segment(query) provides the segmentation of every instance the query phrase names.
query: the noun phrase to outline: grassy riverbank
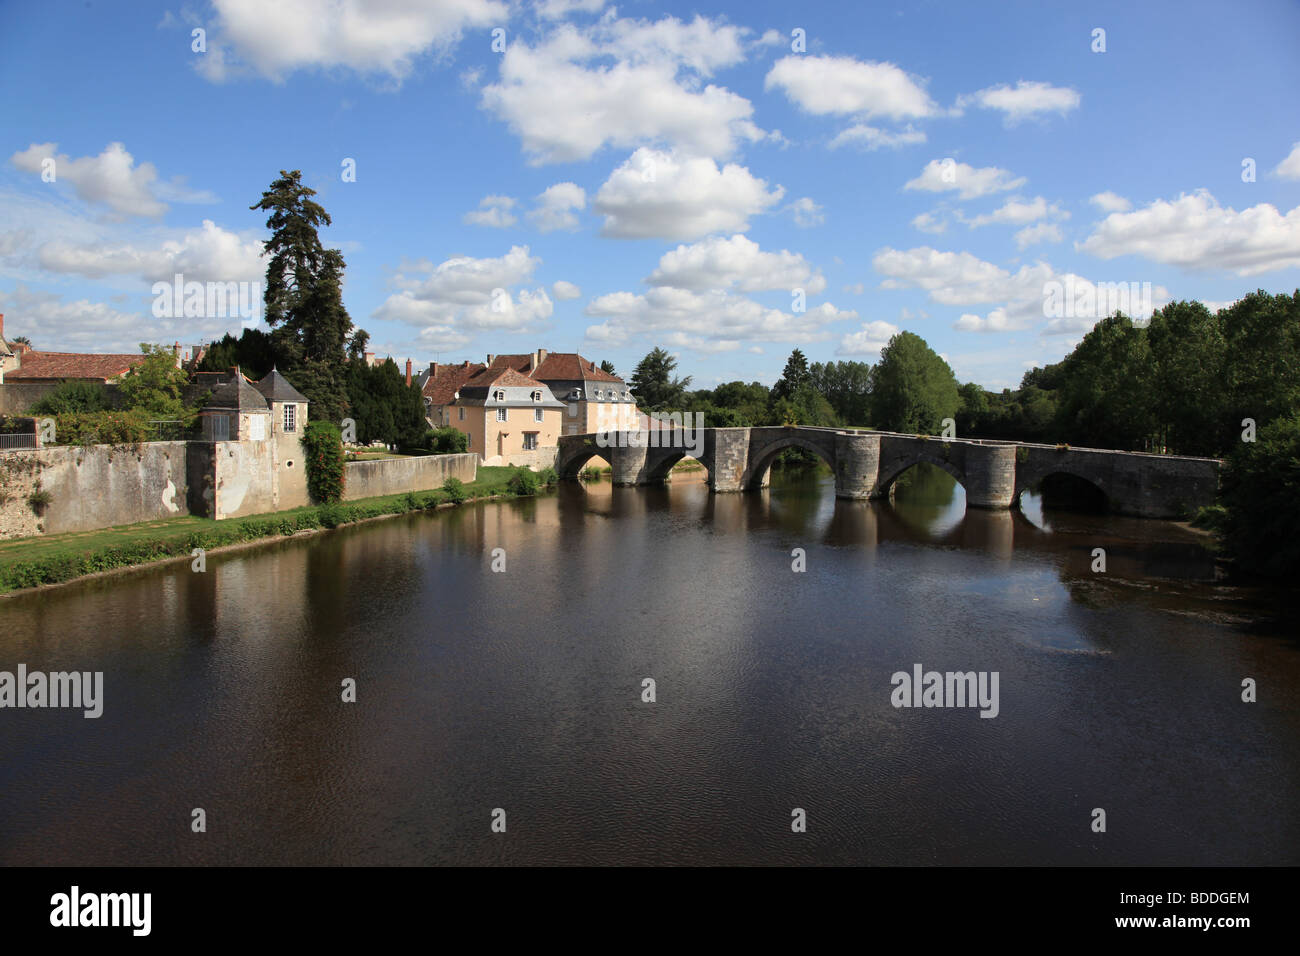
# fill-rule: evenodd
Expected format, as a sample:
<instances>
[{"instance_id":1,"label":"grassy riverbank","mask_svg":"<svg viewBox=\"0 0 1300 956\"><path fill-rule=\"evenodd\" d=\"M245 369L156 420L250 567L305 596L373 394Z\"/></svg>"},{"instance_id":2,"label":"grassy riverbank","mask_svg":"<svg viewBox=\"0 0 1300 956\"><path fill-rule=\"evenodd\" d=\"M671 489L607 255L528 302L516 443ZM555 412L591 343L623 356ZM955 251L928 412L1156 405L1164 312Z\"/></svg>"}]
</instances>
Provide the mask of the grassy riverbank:
<instances>
[{"instance_id":1,"label":"grassy riverbank","mask_svg":"<svg viewBox=\"0 0 1300 956\"><path fill-rule=\"evenodd\" d=\"M277 537L380 517L429 510L452 503L450 496L441 489L315 506L221 521L187 516L91 531L0 541L0 594L61 582L105 571L190 556L196 547L207 551L226 546ZM463 486L468 500L513 495L506 487L514 468L479 466L477 481Z\"/></svg>"}]
</instances>

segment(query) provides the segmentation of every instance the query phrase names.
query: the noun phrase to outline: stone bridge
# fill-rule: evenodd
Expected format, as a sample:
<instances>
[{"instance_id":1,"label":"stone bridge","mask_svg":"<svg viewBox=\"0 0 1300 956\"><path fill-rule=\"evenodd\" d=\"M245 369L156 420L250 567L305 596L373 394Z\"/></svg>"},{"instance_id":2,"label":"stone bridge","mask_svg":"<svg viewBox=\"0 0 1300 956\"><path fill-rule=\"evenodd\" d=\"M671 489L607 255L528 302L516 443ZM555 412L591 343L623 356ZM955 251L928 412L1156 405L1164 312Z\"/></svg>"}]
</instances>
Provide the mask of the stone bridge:
<instances>
[{"instance_id":1,"label":"stone bridge","mask_svg":"<svg viewBox=\"0 0 1300 956\"><path fill-rule=\"evenodd\" d=\"M948 471L964 488L968 507L1000 509L1015 507L1023 491L1036 489L1050 475L1068 475L1088 481L1105 495L1109 511L1142 517L1180 518L1215 500L1221 463L1217 460L1119 451L986 440L952 439L881 432L774 426L747 428L703 428L561 436L555 467L562 479L574 479L593 456L609 461L615 485L663 483L676 463L687 456L698 459L708 472L708 484L714 492L758 490L767 485L771 464L786 448L797 447L812 452L828 464L834 473L837 497L852 499L888 497L898 476L922 461Z\"/></svg>"}]
</instances>

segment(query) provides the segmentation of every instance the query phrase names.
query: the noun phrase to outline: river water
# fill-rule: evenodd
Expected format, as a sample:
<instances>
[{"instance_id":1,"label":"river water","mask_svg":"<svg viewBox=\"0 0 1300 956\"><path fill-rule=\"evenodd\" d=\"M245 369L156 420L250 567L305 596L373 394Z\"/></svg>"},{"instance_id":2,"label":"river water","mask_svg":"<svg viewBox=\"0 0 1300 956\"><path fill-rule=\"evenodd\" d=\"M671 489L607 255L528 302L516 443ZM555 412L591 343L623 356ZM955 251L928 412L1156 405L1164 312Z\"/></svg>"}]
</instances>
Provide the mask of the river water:
<instances>
[{"instance_id":1,"label":"river water","mask_svg":"<svg viewBox=\"0 0 1300 956\"><path fill-rule=\"evenodd\" d=\"M1023 513L966 512L962 489L940 471L918 469L890 503L836 501L829 474L781 473L763 494L711 495L696 473L658 489L566 484L554 495L387 520L211 557L203 574L178 563L0 600L0 669L103 671L103 717L64 710L0 710L0 864L625 864L1300 864L1300 645L1259 595L1215 583L1215 563L1197 536L1166 523L1052 511L1027 495ZM926 670L998 673L998 716L970 707L893 707L893 673ZM1243 679L1256 681L1258 702L1242 702ZM341 700L343 679L356 680L356 703ZM1106 572L1093 572L1094 548L1105 549ZM207 832L193 832L194 809L203 809Z\"/></svg>"}]
</instances>

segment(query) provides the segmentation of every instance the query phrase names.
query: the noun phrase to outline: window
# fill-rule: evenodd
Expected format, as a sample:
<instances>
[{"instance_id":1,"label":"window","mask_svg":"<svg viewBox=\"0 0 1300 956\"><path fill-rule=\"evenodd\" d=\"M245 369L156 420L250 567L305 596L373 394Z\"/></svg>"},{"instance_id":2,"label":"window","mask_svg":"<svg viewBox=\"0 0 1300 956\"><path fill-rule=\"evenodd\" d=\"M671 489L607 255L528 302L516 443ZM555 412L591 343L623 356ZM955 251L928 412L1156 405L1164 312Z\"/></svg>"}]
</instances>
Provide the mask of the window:
<instances>
[{"instance_id":1,"label":"window","mask_svg":"<svg viewBox=\"0 0 1300 956\"><path fill-rule=\"evenodd\" d=\"M532 401L536 402L540 402L542 399L542 394L540 390L536 390L532 392Z\"/></svg>"},{"instance_id":2,"label":"window","mask_svg":"<svg viewBox=\"0 0 1300 956\"><path fill-rule=\"evenodd\" d=\"M499 422L507 422L507 409L503 408L498 408L496 414L496 420Z\"/></svg>"},{"instance_id":3,"label":"window","mask_svg":"<svg viewBox=\"0 0 1300 956\"><path fill-rule=\"evenodd\" d=\"M472 433L467 432L466 435L467 440L466 442L467 452L472 445Z\"/></svg>"},{"instance_id":4,"label":"window","mask_svg":"<svg viewBox=\"0 0 1300 956\"><path fill-rule=\"evenodd\" d=\"M534 411L534 421L537 423L542 423L544 420L544 410L541 408L536 408Z\"/></svg>"},{"instance_id":5,"label":"window","mask_svg":"<svg viewBox=\"0 0 1300 956\"><path fill-rule=\"evenodd\" d=\"M249 416L249 441L261 441L265 439L266 435L266 431L267 419L259 414L254 414Z\"/></svg>"},{"instance_id":6,"label":"window","mask_svg":"<svg viewBox=\"0 0 1300 956\"><path fill-rule=\"evenodd\" d=\"M603 396L603 392L599 389L595 391L595 397L597 401L602 400Z\"/></svg>"},{"instance_id":7,"label":"window","mask_svg":"<svg viewBox=\"0 0 1300 956\"><path fill-rule=\"evenodd\" d=\"M534 432L525 432L523 438L523 447L525 451L529 451L536 450L538 446L538 433Z\"/></svg>"},{"instance_id":8,"label":"window","mask_svg":"<svg viewBox=\"0 0 1300 956\"><path fill-rule=\"evenodd\" d=\"M494 400L499 401L505 401L505 394L503 390L498 390L494 392Z\"/></svg>"},{"instance_id":9,"label":"window","mask_svg":"<svg viewBox=\"0 0 1300 956\"><path fill-rule=\"evenodd\" d=\"M283 431L287 433L291 433L296 431L296 404L289 403L284 406Z\"/></svg>"},{"instance_id":10,"label":"window","mask_svg":"<svg viewBox=\"0 0 1300 956\"><path fill-rule=\"evenodd\" d=\"M212 429L212 440L222 442L229 440L230 430L230 418L225 415L216 415L211 417Z\"/></svg>"},{"instance_id":11,"label":"window","mask_svg":"<svg viewBox=\"0 0 1300 956\"><path fill-rule=\"evenodd\" d=\"M464 422L465 418L465 408L460 406L459 411L459 420Z\"/></svg>"}]
</instances>

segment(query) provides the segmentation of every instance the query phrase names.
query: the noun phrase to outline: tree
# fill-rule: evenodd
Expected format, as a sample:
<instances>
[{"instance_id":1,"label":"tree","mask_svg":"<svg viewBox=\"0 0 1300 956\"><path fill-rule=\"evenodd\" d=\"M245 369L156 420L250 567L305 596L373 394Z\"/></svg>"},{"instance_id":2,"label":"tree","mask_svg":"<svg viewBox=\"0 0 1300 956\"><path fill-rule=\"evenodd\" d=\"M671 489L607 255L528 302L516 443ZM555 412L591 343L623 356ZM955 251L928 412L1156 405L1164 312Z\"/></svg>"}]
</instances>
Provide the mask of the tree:
<instances>
[{"instance_id":1,"label":"tree","mask_svg":"<svg viewBox=\"0 0 1300 956\"><path fill-rule=\"evenodd\" d=\"M1256 442L1238 442L1229 458L1223 478L1222 500L1227 510L1225 536L1229 549L1242 567L1249 571L1291 580L1300 569L1300 448L1300 416L1290 416L1277 419L1259 428Z\"/></svg>"},{"instance_id":2,"label":"tree","mask_svg":"<svg viewBox=\"0 0 1300 956\"><path fill-rule=\"evenodd\" d=\"M135 365L120 379L118 386L125 408L142 411L154 420L180 420L186 425L190 424L196 415L196 411L185 407L182 395L188 380L187 372L177 366L173 350L165 346L142 343L141 350L145 357L143 361Z\"/></svg>"},{"instance_id":3,"label":"tree","mask_svg":"<svg viewBox=\"0 0 1300 956\"><path fill-rule=\"evenodd\" d=\"M810 385L825 397L841 420L847 425L866 426L870 421L871 364L854 361L839 361L840 362L815 363L809 367Z\"/></svg>"},{"instance_id":4,"label":"tree","mask_svg":"<svg viewBox=\"0 0 1300 956\"><path fill-rule=\"evenodd\" d=\"M280 364L271 335L261 329L245 328L238 339L228 333L220 340L210 344L197 367L198 371L226 372L237 365L249 378L260 379Z\"/></svg>"},{"instance_id":5,"label":"tree","mask_svg":"<svg viewBox=\"0 0 1300 956\"><path fill-rule=\"evenodd\" d=\"M15 344L25 345L30 348L32 345L31 341L26 335L21 335L9 340Z\"/></svg>"},{"instance_id":6,"label":"tree","mask_svg":"<svg viewBox=\"0 0 1300 956\"><path fill-rule=\"evenodd\" d=\"M419 389L414 384L406 386L404 374L390 358L372 367L358 358L349 363L345 380L350 416L355 420L358 443L367 444L376 441L405 448L424 447L428 430L423 399Z\"/></svg>"},{"instance_id":7,"label":"tree","mask_svg":"<svg viewBox=\"0 0 1300 956\"><path fill-rule=\"evenodd\" d=\"M1225 416L1223 383L1224 341L1220 322L1202 303L1181 301L1169 304L1154 313L1146 332L1151 358L1151 387L1148 394L1160 448L1177 454L1215 456L1222 450Z\"/></svg>"},{"instance_id":8,"label":"tree","mask_svg":"<svg viewBox=\"0 0 1300 956\"><path fill-rule=\"evenodd\" d=\"M801 350L797 348L792 351L787 361L781 377L774 385L772 391L772 399L777 400L791 397L799 390L811 384L811 379L807 360Z\"/></svg>"},{"instance_id":9,"label":"tree","mask_svg":"<svg viewBox=\"0 0 1300 956\"><path fill-rule=\"evenodd\" d=\"M684 405L684 392L692 380L690 376L675 379L672 375L677 365L676 360L664 349L656 347L641 360L636 367L631 382L631 389L640 406L649 410L663 410Z\"/></svg>"},{"instance_id":10,"label":"tree","mask_svg":"<svg viewBox=\"0 0 1300 956\"><path fill-rule=\"evenodd\" d=\"M1226 360L1224 365L1225 417L1221 440L1223 450L1235 448L1243 419L1251 418L1260 426L1275 419L1300 414L1300 289L1293 295L1273 295L1260 290L1249 294L1218 314L1224 338Z\"/></svg>"},{"instance_id":11,"label":"tree","mask_svg":"<svg viewBox=\"0 0 1300 956\"><path fill-rule=\"evenodd\" d=\"M608 360L602 360L600 364L601 370L610 375L618 377L613 363Z\"/></svg>"},{"instance_id":12,"label":"tree","mask_svg":"<svg viewBox=\"0 0 1300 956\"><path fill-rule=\"evenodd\" d=\"M1098 322L1064 360L1056 427L1065 441L1088 446L1132 450L1147 450L1157 429L1149 400L1151 357L1145 329L1134 325L1127 316L1118 313Z\"/></svg>"},{"instance_id":13,"label":"tree","mask_svg":"<svg viewBox=\"0 0 1300 956\"><path fill-rule=\"evenodd\" d=\"M310 198L316 192L302 184L300 171L283 171L252 208L270 212L267 224L272 236L263 245L269 259L264 297L267 324L273 329L273 340L283 369L311 402L310 413L313 419L339 421L348 409L344 378L352 322L341 300L341 284L345 263L340 250L323 248L317 229L332 222L327 212Z\"/></svg>"},{"instance_id":14,"label":"tree","mask_svg":"<svg viewBox=\"0 0 1300 956\"><path fill-rule=\"evenodd\" d=\"M873 424L882 429L911 433L933 434L939 431L944 418L955 417L960 403L957 381L951 369L943 359L930 349L923 339L911 332L903 331L894 335L881 353L880 361L872 371L872 402Z\"/></svg>"}]
</instances>

